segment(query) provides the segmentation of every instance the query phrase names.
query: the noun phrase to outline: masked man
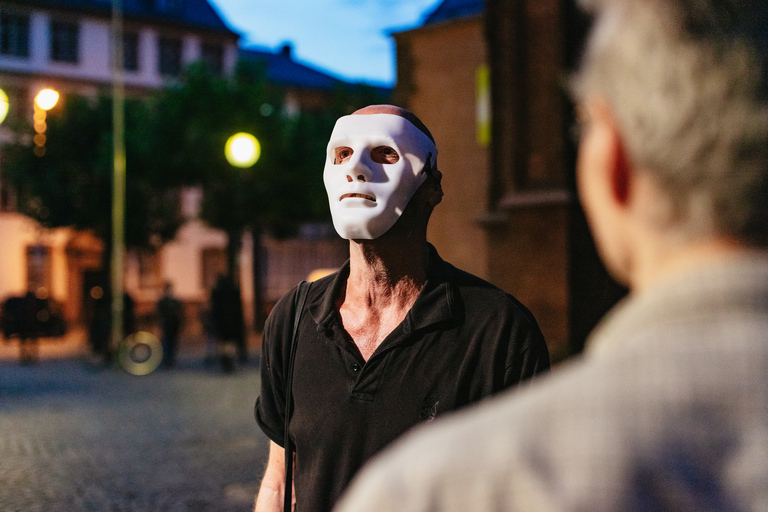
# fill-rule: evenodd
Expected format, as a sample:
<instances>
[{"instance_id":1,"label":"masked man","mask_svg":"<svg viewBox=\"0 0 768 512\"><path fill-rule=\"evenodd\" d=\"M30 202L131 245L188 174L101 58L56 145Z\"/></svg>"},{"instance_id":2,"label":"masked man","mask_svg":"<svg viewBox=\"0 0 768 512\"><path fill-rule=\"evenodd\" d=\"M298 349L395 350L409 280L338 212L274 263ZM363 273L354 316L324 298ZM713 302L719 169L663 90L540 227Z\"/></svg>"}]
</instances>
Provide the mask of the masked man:
<instances>
[{"instance_id":1,"label":"masked man","mask_svg":"<svg viewBox=\"0 0 768 512\"><path fill-rule=\"evenodd\" d=\"M414 114L391 105L370 106L338 119L328 144L324 177L334 224L339 235L350 241L350 260L336 273L312 284L301 317L292 386L293 402L289 431L296 449L294 488L297 511L306 512L330 510L362 463L412 426L504 390L550 367L546 345L532 314L512 296L444 262L425 238L432 209L442 200L441 175L436 166L437 148L429 131ZM296 312L292 292L277 303L264 329L261 394L256 405L256 421L271 440L268 465L256 503L257 512L281 511L285 482L284 470L285 380Z\"/></svg>"},{"instance_id":2,"label":"masked man","mask_svg":"<svg viewBox=\"0 0 768 512\"><path fill-rule=\"evenodd\" d=\"M632 511L761 512L768 510L768 93L768 3L764 0L580 0L595 20L582 62L571 82L582 128L577 165L577 188L602 260L617 279L629 286L630 293L589 336L586 353L531 385L467 411L405 440L362 473L336 512L464 512L470 510L498 512Z\"/></svg>"}]
</instances>

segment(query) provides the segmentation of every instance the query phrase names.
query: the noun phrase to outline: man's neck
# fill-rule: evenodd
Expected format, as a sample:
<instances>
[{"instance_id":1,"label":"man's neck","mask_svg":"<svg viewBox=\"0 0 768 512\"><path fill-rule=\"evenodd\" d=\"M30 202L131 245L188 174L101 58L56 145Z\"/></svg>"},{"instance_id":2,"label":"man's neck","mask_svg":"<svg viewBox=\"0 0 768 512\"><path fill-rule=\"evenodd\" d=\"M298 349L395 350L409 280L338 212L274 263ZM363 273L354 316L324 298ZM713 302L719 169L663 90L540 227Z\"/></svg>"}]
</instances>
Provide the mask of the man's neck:
<instances>
[{"instance_id":1,"label":"man's neck","mask_svg":"<svg viewBox=\"0 0 768 512\"><path fill-rule=\"evenodd\" d=\"M751 251L749 247L731 238L720 237L679 243L670 246L669 242L657 246L657 250L646 250L643 258L639 259L637 267L630 282L630 287L633 293L642 293L680 275Z\"/></svg>"},{"instance_id":2,"label":"man's neck","mask_svg":"<svg viewBox=\"0 0 768 512\"><path fill-rule=\"evenodd\" d=\"M429 252L426 241L416 244L389 243L385 240L378 239L370 241L350 241L350 274L337 303L343 326L366 361L383 341L405 318L415 302L426 281Z\"/></svg>"},{"instance_id":3,"label":"man's neck","mask_svg":"<svg viewBox=\"0 0 768 512\"><path fill-rule=\"evenodd\" d=\"M348 279L345 301L366 301L370 307L372 300L384 305L391 301L400 302L404 301L412 304L426 280L429 253L426 241L418 246L388 243L384 240L371 240L369 241L350 241L350 274Z\"/></svg>"}]
</instances>

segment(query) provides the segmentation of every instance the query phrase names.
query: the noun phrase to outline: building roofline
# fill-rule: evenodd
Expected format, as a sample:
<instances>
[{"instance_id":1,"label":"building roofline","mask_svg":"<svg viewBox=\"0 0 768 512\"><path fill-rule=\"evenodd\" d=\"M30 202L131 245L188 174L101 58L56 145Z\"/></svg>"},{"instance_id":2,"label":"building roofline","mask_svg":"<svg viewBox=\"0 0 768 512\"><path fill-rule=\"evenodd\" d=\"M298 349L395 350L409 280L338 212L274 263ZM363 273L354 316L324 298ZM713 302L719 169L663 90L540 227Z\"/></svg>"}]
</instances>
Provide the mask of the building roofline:
<instances>
[{"instance_id":1,"label":"building roofline","mask_svg":"<svg viewBox=\"0 0 768 512\"><path fill-rule=\"evenodd\" d=\"M123 13L124 21L129 22L134 21L144 23L176 27L225 36L238 40L242 35L230 28L224 19L207 0L201 0L214 16L209 18L212 22L215 18L215 23L202 23L194 20L186 19L172 13L154 12L150 10L143 11L132 9L130 5ZM91 0L8 0L7 5L24 10L43 9L62 12L74 12L108 19L112 17L111 3Z\"/></svg>"},{"instance_id":2,"label":"building roofline","mask_svg":"<svg viewBox=\"0 0 768 512\"><path fill-rule=\"evenodd\" d=\"M392 37L398 37L402 35L406 36L415 33L420 33L433 30L438 30L449 26L462 24L482 19L484 15L483 13L471 15L434 22L427 25L422 25L400 30L396 29L387 33Z\"/></svg>"}]
</instances>

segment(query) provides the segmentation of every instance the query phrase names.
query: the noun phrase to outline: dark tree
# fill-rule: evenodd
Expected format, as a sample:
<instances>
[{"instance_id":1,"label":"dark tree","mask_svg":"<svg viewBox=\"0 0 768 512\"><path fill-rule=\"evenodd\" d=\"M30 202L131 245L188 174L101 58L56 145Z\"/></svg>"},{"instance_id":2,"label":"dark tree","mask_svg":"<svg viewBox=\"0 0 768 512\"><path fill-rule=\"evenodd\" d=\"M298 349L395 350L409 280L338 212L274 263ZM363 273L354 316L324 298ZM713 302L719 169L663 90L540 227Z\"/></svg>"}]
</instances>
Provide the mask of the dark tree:
<instances>
[{"instance_id":1,"label":"dark tree","mask_svg":"<svg viewBox=\"0 0 768 512\"><path fill-rule=\"evenodd\" d=\"M16 190L19 211L35 219L44 226L53 228L67 226L82 230L91 230L104 241L110 241L113 161L112 156L112 113L111 98L105 97L90 99L72 95L62 98L59 105L48 113L44 156L34 155L31 145L25 144L23 135L19 142L5 146L6 161L3 179ZM127 172L126 195L126 244L130 247L149 247L172 238L182 221L179 211L177 189L153 172L146 163L149 157L147 150L151 136L145 128L149 113L146 102L129 99L126 103L126 158Z\"/></svg>"}]
</instances>

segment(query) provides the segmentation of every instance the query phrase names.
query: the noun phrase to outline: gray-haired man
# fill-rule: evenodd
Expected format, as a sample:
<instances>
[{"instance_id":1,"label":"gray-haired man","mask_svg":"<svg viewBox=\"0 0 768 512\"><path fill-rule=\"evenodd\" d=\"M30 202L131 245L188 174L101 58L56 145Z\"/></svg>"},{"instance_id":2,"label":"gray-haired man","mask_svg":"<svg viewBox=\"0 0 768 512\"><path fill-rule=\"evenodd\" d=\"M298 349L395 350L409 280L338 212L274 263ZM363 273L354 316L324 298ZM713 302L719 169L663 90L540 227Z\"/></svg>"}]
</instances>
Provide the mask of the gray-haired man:
<instances>
[{"instance_id":1,"label":"gray-haired man","mask_svg":"<svg viewBox=\"0 0 768 512\"><path fill-rule=\"evenodd\" d=\"M611 273L630 287L631 293L591 336L586 355L528 388L461 413L426 432L415 433L363 472L338 511L529 510L627 511L632 510L765 511L768 500L768 165L768 4L763 0L586 0L582 3L595 14L595 22L581 68L573 80L573 93L580 106L583 135L579 146L578 189L600 252Z\"/></svg>"}]
</instances>

